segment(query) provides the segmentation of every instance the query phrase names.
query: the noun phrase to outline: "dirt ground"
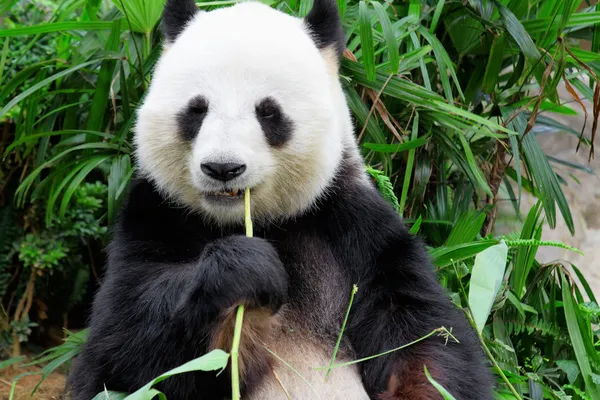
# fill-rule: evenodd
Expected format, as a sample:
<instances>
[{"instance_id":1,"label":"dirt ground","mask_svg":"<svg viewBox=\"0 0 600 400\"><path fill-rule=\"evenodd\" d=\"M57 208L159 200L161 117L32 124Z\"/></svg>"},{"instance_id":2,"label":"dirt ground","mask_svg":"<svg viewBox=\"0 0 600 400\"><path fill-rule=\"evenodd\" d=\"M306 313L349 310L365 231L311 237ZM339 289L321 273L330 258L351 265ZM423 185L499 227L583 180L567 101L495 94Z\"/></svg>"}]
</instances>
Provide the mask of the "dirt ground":
<instances>
[{"instance_id":1,"label":"dirt ground","mask_svg":"<svg viewBox=\"0 0 600 400\"><path fill-rule=\"evenodd\" d=\"M0 400L8 400L10 393L12 380L17 376L23 373L30 372L39 374L25 376L18 380L13 399L18 400L34 399L37 400L46 400L59 399L65 384L65 375L58 372L54 372L48 376L39 388L33 397L29 396L41 379L41 368L35 366L23 368L11 366L0 371Z\"/></svg>"}]
</instances>

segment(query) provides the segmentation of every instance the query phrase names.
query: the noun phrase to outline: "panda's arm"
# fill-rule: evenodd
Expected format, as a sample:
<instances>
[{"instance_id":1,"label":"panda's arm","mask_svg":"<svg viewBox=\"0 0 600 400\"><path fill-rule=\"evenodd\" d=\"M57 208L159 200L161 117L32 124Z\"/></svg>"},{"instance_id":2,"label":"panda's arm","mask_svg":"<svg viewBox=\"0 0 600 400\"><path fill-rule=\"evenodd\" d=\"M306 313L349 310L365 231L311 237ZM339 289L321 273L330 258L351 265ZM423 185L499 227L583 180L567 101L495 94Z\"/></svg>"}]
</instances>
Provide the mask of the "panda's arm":
<instances>
[{"instance_id":1,"label":"panda's arm","mask_svg":"<svg viewBox=\"0 0 600 400\"><path fill-rule=\"evenodd\" d=\"M209 243L197 260L189 262L149 262L127 253L137 244L115 241L109 251L109 266L107 276L95 299L88 341L82 353L72 369L69 384L73 400L89 400L106 387L110 390L130 392L144 385L151 379L208 351L215 340L214 333L225 311L239 302L276 311L284 300L287 288L285 272L274 248L263 239L229 236ZM189 398L218 389L214 374L205 373L170 378L158 387L173 399Z\"/></svg>"},{"instance_id":2,"label":"panda's arm","mask_svg":"<svg viewBox=\"0 0 600 400\"><path fill-rule=\"evenodd\" d=\"M372 272L373 279L363 283L355 303L349 334L358 358L366 357L399 347L423 337L433 330L442 326L450 330L460 343L437 336L432 337L386 356L376 358L361 364L365 386L374 398L382 400L397 400L404 399L419 400L442 399L441 395L428 381L424 372L424 365L434 378L444 386L458 399L486 400L491 398L490 374L483 362L477 338L462 313L452 303L436 279L432 266L420 241L400 227L383 248L377 259L375 268Z\"/></svg>"}]
</instances>

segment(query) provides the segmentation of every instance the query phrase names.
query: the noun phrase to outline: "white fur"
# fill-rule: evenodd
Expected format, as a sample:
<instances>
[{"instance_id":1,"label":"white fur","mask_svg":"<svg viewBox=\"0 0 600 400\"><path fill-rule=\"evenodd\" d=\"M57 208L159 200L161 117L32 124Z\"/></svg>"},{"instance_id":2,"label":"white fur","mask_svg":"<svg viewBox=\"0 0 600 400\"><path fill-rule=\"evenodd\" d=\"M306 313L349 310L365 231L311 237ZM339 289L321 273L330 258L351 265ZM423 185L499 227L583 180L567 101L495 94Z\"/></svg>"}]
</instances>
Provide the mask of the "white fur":
<instances>
[{"instance_id":1,"label":"white fur","mask_svg":"<svg viewBox=\"0 0 600 400\"><path fill-rule=\"evenodd\" d=\"M338 78L336 60L329 50L319 51L300 20L258 3L250 2L199 14L188 25L184 31L164 52L156 68L146 99L139 111L135 138L138 160L142 173L154 181L158 188L178 203L210 217L221 224L243 219L243 205L240 201L234 206L215 205L206 201L202 193L226 189L224 185L209 178L201 171L200 164L208 162L233 162L247 164L246 172L226 185L228 189L251 187L253 215L258 218L275 219L294 216L310 208L331 182L345 150L357 158L358 151L353 138L349 112ZM293 122L294 128L290 141L280 148L269 146L255 115L255 105L267 96L273 97ZM183 109L190 99L199 94L209 101L209 111L195 140L191 143L185 141L178 132L176 114Z\"/></svg>"}]
</instances>

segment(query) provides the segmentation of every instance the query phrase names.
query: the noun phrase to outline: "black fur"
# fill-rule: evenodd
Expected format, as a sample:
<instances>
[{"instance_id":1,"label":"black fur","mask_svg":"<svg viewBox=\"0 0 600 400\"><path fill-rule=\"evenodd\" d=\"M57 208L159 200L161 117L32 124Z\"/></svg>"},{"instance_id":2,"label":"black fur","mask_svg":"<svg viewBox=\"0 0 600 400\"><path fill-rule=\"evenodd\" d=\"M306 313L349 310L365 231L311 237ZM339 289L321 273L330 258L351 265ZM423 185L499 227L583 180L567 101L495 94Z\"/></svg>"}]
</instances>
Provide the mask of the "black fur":
<instances>
[{"instance_id":1,"label":"black fur","mask_svg":"<svg viewBox=\"0 0 600 400\"><path fill-rule=\"evenodd\" d=\"M163 33L169 42L173 42L182 32L185 28L186 24L194 17L199 10L194 1L195 0L167 0L163 11L161 25Z\"/></svg>"},{"instance_id":2,"label":"black fur","mask_svg":"<svg viewBox=\"0 0 600 400\"><path fill-rule=\"evenodd\" d=\"M188 105L181 111L177 115L177 122L180 134L182 135L185 140L192 141L197 136L204 120L208 112L209 106L208 102L203 96L196 96L188 102Z\"/></svg>"},{"instance_id":3,"label":"black fur","mask_svg":"<svg viewBox=\"0 0 600 400\"><path fill-rule=\"evenodd\" d=\"M272 146L279 147L286 143L291 137L293 129L293 123L285 114L277 102L271 98L266 98L259 103L256 107L256 115L266 137L268 143Z\"/></svg>"},{"instance_id":4,"label":"black fur","mask_svg":"<svg viewBox=\"0 0 600 400\"><path fill-rule=\"evenodd\" d=\"M428 399L437 397L402 397L403 390L390 389L391 376L397 375L401 384L426 364L436 379L458 399L491 399L491 376L484 364L477 338L460 311L453 306L439 284L420 240L409 234L397 215L375 189L358 182L355 177L360 166L344 163L328 197L321 199L319 210L279 225L255 225L255 239L240 237L244 227L217 228L180 208L170 206L144 178L134 182L116 227L110 248L107 275L94 303L89 338L82 353L74 363L68 382L73 400L88 400L103 389L132 392L160 374L207 352L208 334L218 321L219 312L242 301L276 311L284 301L300 325L333 347L353 282L359 286L345 335L350 356L360 358L394 348L416 339L441 326L452 328L460 344L434 337L400 351L359 364L365 387L373 399ZM166 379L159 386L169 400L198 399L225 399L229 394L229 373L189 373ZM258 371L242 389L246 394L259 384L264 374ZM423 380L414 390L431 386Z\"/></svg>"},{"instance_id":5,"label":"black fur","mask_svg":"<svg viewBox=\"0 0 600 400\"><path fill-rule=\"evenodd\" d=\"M311 33L314 41L319 49L323 49L332 45L336 50L340 58L345 48L346 36L343 29L336 0L314 0L313 7L304 19L304 23Z\"/></svg>"}]
</instances>

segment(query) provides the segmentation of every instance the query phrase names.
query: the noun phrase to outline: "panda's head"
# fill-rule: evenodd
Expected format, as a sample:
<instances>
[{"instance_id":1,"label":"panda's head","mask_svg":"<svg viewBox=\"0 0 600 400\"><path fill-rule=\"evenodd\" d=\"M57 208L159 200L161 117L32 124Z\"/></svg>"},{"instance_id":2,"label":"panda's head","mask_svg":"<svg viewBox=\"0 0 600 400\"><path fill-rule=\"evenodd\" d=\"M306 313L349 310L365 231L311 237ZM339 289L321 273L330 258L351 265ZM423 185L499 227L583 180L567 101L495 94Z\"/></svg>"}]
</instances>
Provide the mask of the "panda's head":
<instances>
[{"instance_id":1,"label":"panda's head","mask_svg":"<svg viewBox=\"0 0 600 400\"><path fill-rule=\"evenodd\" d=\"M253 216L264 219L277 219L294 216L311 208L330 186L344 154L356 152L348 110L338 77L338 67L345 40L335 0L315 0L313 8L304 20L293 17L256 2L247 2L209 12L200 12L192 0L168 0L163 15L163 28L166 38L165 48L154 73L148 93L138 113L135 138L140 169L169 198L222 224L240 221L244 216L243 194L245 188L251 188Z\"/></svg>"}]
</instances>

